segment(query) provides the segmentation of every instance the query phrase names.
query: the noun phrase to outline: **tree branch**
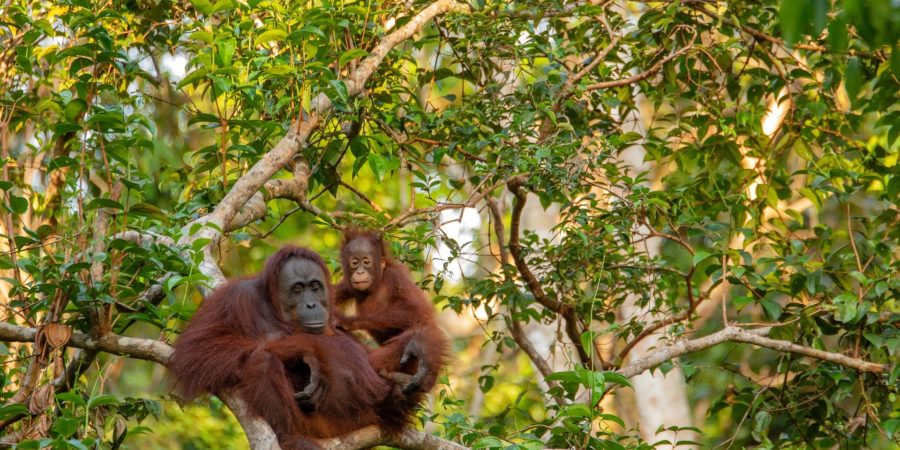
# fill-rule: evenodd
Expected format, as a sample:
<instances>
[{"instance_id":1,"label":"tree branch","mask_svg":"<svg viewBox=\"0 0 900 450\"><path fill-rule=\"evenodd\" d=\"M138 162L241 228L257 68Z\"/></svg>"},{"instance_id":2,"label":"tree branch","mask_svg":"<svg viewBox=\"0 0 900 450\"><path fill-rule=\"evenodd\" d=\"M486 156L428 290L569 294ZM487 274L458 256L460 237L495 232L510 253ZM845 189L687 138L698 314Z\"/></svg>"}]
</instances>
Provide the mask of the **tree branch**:
<instances>
[{"instance_id":1,"label":"tree branch","mask_svg":"<svg viewBox=\"0 0 900 450\"><path fill-rule=\"evenodd\" d=\"M96 350L137 359L152 361L165 365L170 357L172 350L171 346L161 341L149 339L127 337L109 333L95 339L86 333L74 332L66 346L88 350ZM37 333L37 329L0 322L0 341L7 342L33 342Z\"/></svg>"},{"instance_id":2,"label":"tree branch","mask_svg":"<svg viewBox=\"0 0 900 450\"><path fill-rule=\"evenodd\" d=\"M642 358L636 360L616 371L629 378L633 377L662 363L686 354L704 350L724 342L737 342L748 343L779 351L792 353L830 362L865 372L882 373L890 369L889 365L869 362L837 353L828 352L803 346L786 341L778 340L765 337L771 329L767 328L750 331L733 326L729 326L717 332L697 339L676 341L665 347L657 350Z\"/></svg>"},{"instance_id":3,"label":"tree branch","mask_svg":"<svg viewBox=\"0 0 900 450\"><path fill-rule=\"evenodd\" d=\"M317 441L324 450L340 450L368 448L380 445L385 445L414 450L467 450L468 448L454 442L426 433L411 429L407 429L395 436L389 435L375 426L369 426L337 438L325 439Z\"/></svg>"},{"instance_id":4,"label":"tree branch","mask_svg":"<svg viewBox=\"0 0 900 450\"><path fill-rule=\"evenodd\" d=\"M522 328L521 324L515 319L514 314L511 314L509 320L509 329L512 336L521 349L532 362L543 377L545 382L549 388L557 387L557 382L545 380L553 371L546 360L539 353L527 336ZM498 245L501 255L501 264L505 265L509 263L509 253L506 248L504 227L502 221L502 216L498 206L492 197L488 196L485 200L488 206L493 219L493 228L498 241ZM554 395L553 397L558 405L562 405L566 404L564 399L560 396ZM514 306L510 304L510 312L514 313Z\"/></svg>"},{"instance_id":5,"label":"tree branch","mask_svg":"<svg viewBox=\"0 0 900 450\"><path fill-rule=\"evenodd\" d=\"M678 50L674 53L663 58L656 63L649 69L634 76L623 79L600 82L587 86L584 90L589 91L619 87L636 83L649 77L656 73L668 62L687 52L694 47L688 46Z\"/></svg>"},{"instance_id":6,"label":"tree branch","mask_svg":"<svg viewBox=\"0 0 900 450\"><path fill-rule=\"evenodd\" d=\"M818 52L830 52L831 50L826 46L815 44L802 44L798 43L790 46L783 40L767 34L745 25L738 25L732 20L725 17L721 17L705 8L704 2L698 1L684 2L695 11L707 16L724 24L741 30L757 39L786 48L790 48ZM846 55L877 59L882 61L886 58L878 52L871 52L848 49Z\"/></svg>"},{"instance_id":7,"label":"tree branch","mask_svg":"<svg viewBox=\"0 0 900 450\"><path fill-rule=\"evenodd\" d=\"M538 303L562 316L565 326L565 331L577 351L580 361L587 367L593 367L593 362L590 356L581 344L575 311L572 307L548 296L535 276L526 263L519 240L519 233L521 216L527 197L522 185L525 176L519 176L509 181L507 185L515 198L511 215L509 246L510 253L520 274L525 281L528 288Z\"/></svg>"},{"instance_id":8,"label":"tree branch","mask_svg":"<svg viewBox=\"0 0 900 450\"><path fill-rule=\"evenodd\" d=\"M644 328L641 332L625 345L616 358L612 363L615 364L621 364L630 351L641 341L660 329L669 325L681 322L689 319L694 313L697 307L700 302L695 299L693 293L693 288L692 277L694 273L694 267L685 276L687 297L689 302L688 309L682 313L677 315L662 319Z\"/></svg>"}]
</instances>

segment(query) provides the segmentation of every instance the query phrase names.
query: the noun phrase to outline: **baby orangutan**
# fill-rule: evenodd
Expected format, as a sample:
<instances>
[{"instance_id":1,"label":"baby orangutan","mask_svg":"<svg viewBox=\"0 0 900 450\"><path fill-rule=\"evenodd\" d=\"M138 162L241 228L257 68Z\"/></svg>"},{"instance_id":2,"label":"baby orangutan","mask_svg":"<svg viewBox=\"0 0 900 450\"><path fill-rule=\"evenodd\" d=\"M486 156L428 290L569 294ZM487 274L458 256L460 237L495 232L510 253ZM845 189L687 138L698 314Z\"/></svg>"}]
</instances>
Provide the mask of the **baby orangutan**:
<instances>
[{"instance_id":1,"label":"baby orangutan","mask_svg":"<svg viewBox=\"0 0 900 450\"><path fill-rule=\"evenodd\" d=\"M371 352L370 357L373 368L384 376L396 377L397 373L411 375L403 389L403 394L423 396L435 385L439 373L446 361L449 343L444 333L437 324L435 310L423 291L413 282L405 266L391 259L380 234L374 231L362 230L353 230L345 232L340 254L344 277L337 286L335 300L337 305L341 306L355 301L357 314L352 317L336 315L337 326L347 330L365 330L381 346ZM389 355L397 355L398 349L402 349L402 356L398 363L395 356L392 360Z\"/></svg>"}]
</instances>

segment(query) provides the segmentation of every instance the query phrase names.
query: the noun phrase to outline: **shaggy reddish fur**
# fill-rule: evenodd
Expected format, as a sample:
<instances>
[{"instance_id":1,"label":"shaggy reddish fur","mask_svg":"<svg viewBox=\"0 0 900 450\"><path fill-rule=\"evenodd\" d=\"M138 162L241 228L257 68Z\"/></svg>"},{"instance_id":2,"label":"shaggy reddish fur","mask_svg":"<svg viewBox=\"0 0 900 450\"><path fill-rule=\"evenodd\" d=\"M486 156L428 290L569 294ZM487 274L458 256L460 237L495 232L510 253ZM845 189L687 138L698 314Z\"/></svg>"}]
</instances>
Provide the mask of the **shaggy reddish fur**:
<instances>
[{"instance_id":1,"label":"shaggy reddish fur","mask_svg":"<svg viewBox=\"0 0 900 450\"><path fill-rule=\"evenodd\" d=\"M380 377L369 361L367 349L350 336L328 326L322 335L306 334L282 318L276 295L278 275L285 262L292 258L308 259L318 264L329 281L330 273L318 254L308 249L288 246L271 255L259 276L229 281L206 299L178 339L169 366L179 394L188 399L204 393L220 394L230 390L244 400L253 412L268 422L276 433L283 448L318 448L309 438L335 437L368 425L377 424L390 431L397 431L405 425L415 404L412 400L396 395L392 384ZM293 396L309 382L309 368L301 358L313 356L320 366L320 387L314 394L310 411L300 408ZM379 358L399 360L403 348L394 353L379 355Z\"/></svg>"},{"instance_id":2,"label":"shaggy reddish fur","mask_svg":"<svg viewBox=\"0 0 900 450\"><path fill-rule=\"evenodd\" d=\"M348 318L336 317L337 324L349 330L366 330L381 346L370 352L370 360L377 373L403 372L411 375L417 371L418 361L413 359L401 365L395 355L402 355L407 343L414 339L418 341L424 352L428 371L422 383L422 390L416 397L417 402L435 385L438 375L446 362L449 349L448 339L437 323L435 310L423 291L414 283L406 267L390 258L386 245L378 232L364 230L345 231L341 252L343 279L337 284L335 294L336 305L341 306L356 301L356 316ZM346 251L347 244L356 239L365 239L372 243L378 254L372 255L375 281L368 291L362 292L353 288L349 280L351 271L349 257ZM381 261L385 262L381 271Z\"/></svg>"}]
</instances>

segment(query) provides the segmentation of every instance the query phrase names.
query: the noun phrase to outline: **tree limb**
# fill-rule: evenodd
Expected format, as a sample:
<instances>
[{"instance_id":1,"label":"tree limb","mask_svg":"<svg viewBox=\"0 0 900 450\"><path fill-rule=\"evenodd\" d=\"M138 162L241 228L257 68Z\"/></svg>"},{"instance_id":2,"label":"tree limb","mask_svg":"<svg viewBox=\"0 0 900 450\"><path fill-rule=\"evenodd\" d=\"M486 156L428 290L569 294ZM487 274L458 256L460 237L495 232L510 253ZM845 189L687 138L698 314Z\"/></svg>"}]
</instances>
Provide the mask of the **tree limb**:
<instances>
[{"instance_id":1,"label":"tree limb","mask_svg":"<svg viewBox=\"0 0 900 450\"><path fill-rule=\"evenodd\" d=\"M339 450L368 448L380 445L388 445L411 450L466 450L467 447L430 434L411 429L407 429L395 436L389 435L375 426L369 426L337 438L318 440L323 450Z\"/></svg>"},{"instance_id":2,"label":"tree limb","mask_svg":"<svg viewBox=\"0 0 900 450\"><path fill-rule=\"evenodd\" d=\"M525 281L528 288L538 303L563 317L565 330L577 351L580 360L586 367L593 367L593 362L590 356L581 344L577 321L574 309L570 306L548 296L535 276L526 263L519 240L519 234L521 214L527 198L521 184L524 180L524 176L514 178L506 184L514 196L513 209L511 214L510 235L508 246L516 267Z\"/></svg>"},{"instance_id":3,"label":"tree limb","mask_svg":"<svg viewBox=\"0 0 900 450\"><path fill-rule=\"evenodd\" d=\"M514 314L511 314L509 320L509 329L512 336L521 349L532 362L543 377L546 384L551 388L557 387L557 382L545 380L553 371L546 360L539 353L527 336L522 328L521 324L515 319ZM499 208L494 199L488 196L485 201L493 218L493 228L498 241L498 245L501 255L501 264L505 265L509 263L509 253L506 248L504 226L503 228L502 217ZM552 396L558 405L566 405L565 399L557 395ZM510 305L510 312L514 313L514 306Z\"/></svg>"},{"instance_id":4,"label":"tree limb","mask_svg":"<svg viewBox=\"0 0 900 450\"><path fill-rule=\"evenodd\" d=\"M587 86L584 90L589 91L619 87L636 83L650 77L661 69L663 65L692 49L692 46L687 46L663 58L653 65L650 69L630 77L622 79L600 82Z\"/></svg>"},{"instance_id":5,"label":"tree limb","mask_svg":"<svg viewBox=\"0 0 900 450\"><path fill-rule=\"evenodd\" d=\"M152 361L165 365L172 352L172 346L158 340L127 337L109 333L102 337L94 338L87 334L74 331L66 346L88 350L96 350L137 359ZM37 333L37 328L20 326L0 321L0 341L9 342L33 342Z\"/></svg>"},{"instance_id":6,"label":"tree limb","mask_svg":"<svg viewBox=\"0 0 900 450\"><path fill-rule=\"evenodd\" d=\"M676 341L641 358L633 361L617 371L624 376L631 378L662 363L686 354L704 350L724 342L737 342L748 343L779 351L802 355L856 369L863 372L882 373L890 369L889 365L870 362L840 354L824 351L803 346L786 341L772 339L764 336L771 330L767 328L750 331L733 326L729 326L717 332L697 339Z\"/></svg>"}]
</instances>

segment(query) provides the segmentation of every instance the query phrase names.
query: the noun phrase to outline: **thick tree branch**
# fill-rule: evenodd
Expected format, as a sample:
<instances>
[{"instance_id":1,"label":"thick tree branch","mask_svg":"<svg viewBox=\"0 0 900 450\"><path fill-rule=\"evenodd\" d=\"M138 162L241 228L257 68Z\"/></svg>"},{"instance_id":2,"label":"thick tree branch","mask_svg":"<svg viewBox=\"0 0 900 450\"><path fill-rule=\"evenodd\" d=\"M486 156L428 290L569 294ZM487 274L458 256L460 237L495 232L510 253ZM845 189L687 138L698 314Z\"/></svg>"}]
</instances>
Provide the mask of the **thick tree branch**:
<instances>
[{"instance_id":1,"label":"thick tree branch","mask_svg":"<svg viewBox=\"0 0 900 450\"><path fill-rule=\"evenodd\" d=\"M256 192L226 227L226 231L238 229L264 217L267 211L266 202L276 198L292 199L302 206L306 203L308 183L310 173L309 166L304 161L298 161L294 166L292 179L286 179L269 180L263 185L262 192Z\"/></svg>"},{"instance_id":2,"label":"thick tree branch","mask_svg":"<svg viewBox=\"0 0 900 450\"><path fill-rule=\"evenodd\" d=\"M369 426L339 438L333 438L318 441L323 450L356 449L367 448L381 445L385 445L414 450L466 450L466 447L451 441L446 440L433 435L411 429L407 429L396 436L392 436L373 426Z\"/></svg>"},{"instance_id":3,"label":"thick tree branch","mask_svg":"<svg viewBox=\"0 0 900 450\"><path fill-rule=\"evenodd\" d=\"M94 338L87 334L74 331L66 346L88 350L96 350L137 359L152 361L165 365L172 352L172 347L162 341L121 336L111 333L101 337ZM37 329L0 322L0 341L7 342L33 342L37 333Z\"/></svg>"}]
</instances>

